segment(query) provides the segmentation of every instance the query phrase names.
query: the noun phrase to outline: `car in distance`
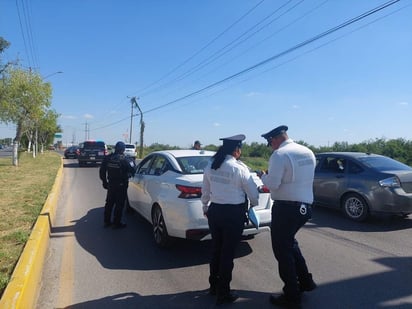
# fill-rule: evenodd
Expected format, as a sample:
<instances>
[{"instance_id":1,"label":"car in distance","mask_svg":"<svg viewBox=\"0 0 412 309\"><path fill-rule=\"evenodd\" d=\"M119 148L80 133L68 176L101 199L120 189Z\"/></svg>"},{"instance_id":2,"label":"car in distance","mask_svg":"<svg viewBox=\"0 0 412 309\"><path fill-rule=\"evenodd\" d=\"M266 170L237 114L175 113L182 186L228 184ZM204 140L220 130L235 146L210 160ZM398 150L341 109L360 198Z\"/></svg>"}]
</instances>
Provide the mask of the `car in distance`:
<instances>
[{"instance_id":1,"label":"car in distance","mask_svg":"<svg viewBox=\"0 0 412 309\"><path fill-rule=\"evenodd\" d=\"M194 150L164 150L150 153L138 164L135 176L129 180L127 208L134 210L151 223L155 242L159 247L166 247L170 246L174 238L197 240L203 240L211 238L207 220L203 213L201 199L200 201L204 169L215 152ZM260 220L260 225L257 230L249 221L245 226L243 235L253 235L264 231L268 231L271 219L271 201L269 191L264 188L262 183L255 173L251 173L260 189L259 205L254 207Z\"/></svg>"},{"instance_id":2,"label":"car in distance","mask_svg":"<svg viewBox=\"0 0 412 309\"><path fill-rule=\"evenodd\" d=\"M125 144L125 151L124 153L125 155L135 159L136 157L136 146L133 144Z\"/></svg>"},{"instance_id":3,"label":"car in distance","mask_svg":"<svg viewBox=\"0 0 412 309\"><path fill-rule=\"evenodd\" d=\"M77 158L78 154L79 148L78 146L71 146L67 148L66 148L64 152L64 157L67 159L73 158L73 159Z\"/></svg>"},{"instance_id":4,"label":"car in distance","mask_svg":"<svg viewBox=\"0 0 412 309\"><path fill-rule=\"evenodd\" d=\"M351 219L357 221L363 221L371 215L395 215L406 216L412 213L412 168L400 162L385 156L370 153L352 152L328 152L316 154L316 163L314 182L314 205L340 209Z\"/></svg>"},{"instance_id":5,"label":"car in distance","mask_svg":"<svg viewBox=\"0 0 412 309\"><path fill-rule=\"evenodd\" d=\"M79 144L79 149L77 158L78 160L79 166L83 166L89 163L101 163L105 157L108 153L107 147L105 142L100 140L89 140Z\"/></svg>"}]
</instances>

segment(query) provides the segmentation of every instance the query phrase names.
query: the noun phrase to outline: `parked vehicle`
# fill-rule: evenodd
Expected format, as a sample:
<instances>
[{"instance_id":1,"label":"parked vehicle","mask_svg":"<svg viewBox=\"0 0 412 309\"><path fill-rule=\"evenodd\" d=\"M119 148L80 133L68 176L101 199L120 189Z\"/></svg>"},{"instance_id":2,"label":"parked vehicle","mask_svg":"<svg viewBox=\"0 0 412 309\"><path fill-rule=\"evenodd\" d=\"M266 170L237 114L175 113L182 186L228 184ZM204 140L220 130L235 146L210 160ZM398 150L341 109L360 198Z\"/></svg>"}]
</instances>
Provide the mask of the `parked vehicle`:
<instances>
[{"instance_id":1,"label":"parked vehicle","mask_svg":"<svg viewBox=\"0 0 412 309\"><path fill-rule=\"evenodd\" d=\"M201 199L201 188L203 180L203 171L214 153L210 151L188 150L166 150L153 152L144 158L138 165L136 175L129 181L127 207L136 211L152 224L154 239L157 245L163 247L169 246L174 238L200 240L211 239L207 219L203 213ZM260 220L260 226L257 230L250 222L245 225L244 235L253 235L263 231L268 231L271 219L271 201L269 191L264 188L262 183L255 173L251 173L260 189L259 205L254 207Z\"/></svg>"},{"instance_id":2,"label":"parked vehicle","mask_svg":"<svg viewBox=\"0 0 412 309\"><path fill-rule=\"evenodd\" d=\"M316 154L317 164L315 171L314 188L314 204L342 210L346 216L355 221L364 221L369 215L388 214L406 216L412 213L412 168L400 162L385 156L367 153L353 152L330 152Z\"/></svg>"},{"instance_id":3,"label":"parked vehicle","mask_svg":"<svg viewBox=\"0 0 412 309\"><path fill-rule=\"evenodd\" d=\"M136 146L133 144L125 144L126 148L124 154L127 156L134 158L136 158Z\"/></svg>"},{"instance_id":4,"label":"parked vehicle","mask_svg":"<svg viewBox=\"0 0 412 309\"><path fill-rule=\"evenodd\" d=\"M79 150L79 147L77 146L71 146L67 148L66 148L64 152L64 157L67 159L73 158L73 159L77 158Z\"/></svg>"},{"instance_id":5,"label":"parked vehicle","mask_svg":"<svg viewBox=\"0 0 412 309\"><path fill-rule=\"evenodd\" d=\"M77 158L78 160L79 166L83 166L87 164L88 163L101 163L106 155L108 154L107 147L105 142L100 140L97 141L93 140L89 140L79 144L79 149Z\"/></svg>"}]
</instances>

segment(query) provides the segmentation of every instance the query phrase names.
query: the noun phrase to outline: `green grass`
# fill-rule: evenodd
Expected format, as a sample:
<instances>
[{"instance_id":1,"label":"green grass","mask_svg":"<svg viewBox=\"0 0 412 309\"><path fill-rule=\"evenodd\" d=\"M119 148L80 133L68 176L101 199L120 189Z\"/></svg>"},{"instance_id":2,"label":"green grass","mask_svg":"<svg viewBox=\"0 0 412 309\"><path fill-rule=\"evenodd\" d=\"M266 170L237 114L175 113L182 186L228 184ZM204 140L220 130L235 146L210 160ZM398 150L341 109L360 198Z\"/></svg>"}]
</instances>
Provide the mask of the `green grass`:
<instances>
[{"instance_id":1,"label":"green grass","mask_svg":"<svg viewBox=\"0 0 412 309\"><path fill-rule=\"evenodd\" d=\"M241 157L240 159L247 165L250 167L252 171L256 171L267 170L268 168L268 159L263 158L259 157Z\"/></svg>"},{"instance_id":2,"label":"green grass","mask_svg":"<svg viewBox=\"0 0 412 309\"><path fill-rule=\"evenodd\" d=\"M59 154L55 152L46 152L33 158L31 154L21 152L18 166L13 166L11 158L0 158L0 211L2 219L0 221L0 295L2 295L10 279L11 275L38 216L54 183L57 172L61 164L61 158Z\"/></svg>"}]
</instances>

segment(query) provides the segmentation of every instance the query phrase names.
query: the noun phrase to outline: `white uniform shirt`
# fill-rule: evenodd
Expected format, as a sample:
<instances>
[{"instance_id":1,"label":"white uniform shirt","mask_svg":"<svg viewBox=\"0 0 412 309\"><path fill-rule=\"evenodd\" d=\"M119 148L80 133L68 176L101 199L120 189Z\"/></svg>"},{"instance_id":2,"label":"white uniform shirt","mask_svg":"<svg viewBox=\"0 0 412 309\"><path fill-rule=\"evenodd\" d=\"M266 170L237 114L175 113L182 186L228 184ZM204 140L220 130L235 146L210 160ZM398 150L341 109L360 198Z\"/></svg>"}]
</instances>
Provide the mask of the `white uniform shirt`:
<instances>
[{"instance_id":1,"label":"white uniform shirt","mask_svg":"<svg viewBox=\"0 0 412 309\"><path fill-rule=\"evenodd\" d=\"M268 174L264 174L261 178L263 183L270 191L273 200L280 200L304 202L310 204L313 202L313 188L314 172L316 161L314 154L309 148L298 144L289 138L281 144L279 148L273 152L269 160Z\"/></svg>"},{"instance_id":2,"label":"white uniform shirt","mask_svg":"<svg viewBox=\"0 0 412 309\"><path fill-rule=\"evenodd\" d=\"M252 207L258 205L259 194L256 185L251 176L248 167L241 162L237 161L232 155L227 155L221 166L216 170L211 168L212 160L205 169L204 172L201 201L205 207L210 202L221 204L240 204L245 202L245 194L246 194Z\"/></svg>"}]
</instances>

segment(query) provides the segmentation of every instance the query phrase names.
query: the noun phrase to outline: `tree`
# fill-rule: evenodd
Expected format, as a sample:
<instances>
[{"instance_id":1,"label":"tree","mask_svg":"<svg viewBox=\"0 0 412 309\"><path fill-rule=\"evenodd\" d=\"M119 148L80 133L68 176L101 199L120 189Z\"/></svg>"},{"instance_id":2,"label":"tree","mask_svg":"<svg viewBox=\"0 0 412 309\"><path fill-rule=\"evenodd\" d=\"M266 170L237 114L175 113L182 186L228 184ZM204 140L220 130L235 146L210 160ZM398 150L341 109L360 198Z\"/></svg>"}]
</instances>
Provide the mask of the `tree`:
<instances>
[{"instance_id":1,"label":"tree","mask_svg":"<svg viewBox=\"0 0 412 309\"><path fill-rule=\"evenodd\" d=\"M51 85L44 82L39 74L17 68L7 69L4 75L3 81L0 85L0 91L3 95L0 98L0 120L7 124L12 123L16 125L16 134L13 147L13 165L18 166L18 148L23 134L28 130L33 128L33 125L38 126L41 119L51 104Z\"/></svg>"},{"instance_id":2,"label":"tree","mask_svg":"<svg viewBox=\"0 0 412 309\"><path fill-rule=\"evenodd\" d=\"M0 57L6 48L7 49L10 45L10 43L4 39L4 38L0 36ZM2 64L1 57L0 58L0 78L1 78L3 73L6 69L10 63L8 63L4 65Z\"/></svg>"},{"instance_id":3,"label":"tree","mask_svg":"<svg viewBox=\"0 0 412 309\"><path fill-rule=\"evenodd\" d=\"M57 120L59 116L60 115L53 110L48 110L42 119L41 118L40 124L38 128L38 137L41 144L41 151L42 153L44 149L44 145L46 145L51 144L54 138L55 133L57 132L61 132L62 131L60 127L57 123Z\"/></svg>"}]
</instances>

